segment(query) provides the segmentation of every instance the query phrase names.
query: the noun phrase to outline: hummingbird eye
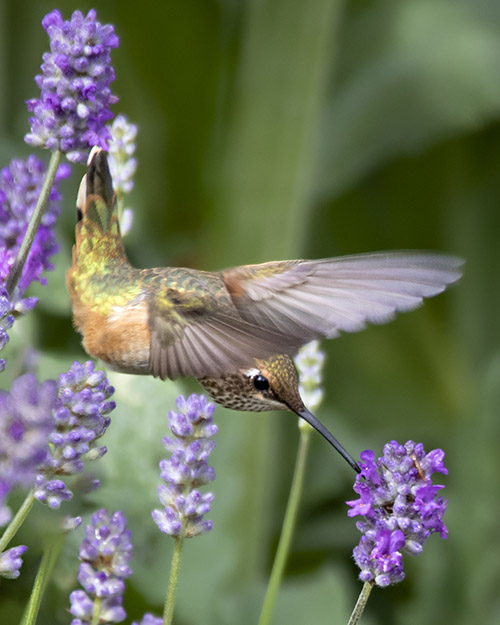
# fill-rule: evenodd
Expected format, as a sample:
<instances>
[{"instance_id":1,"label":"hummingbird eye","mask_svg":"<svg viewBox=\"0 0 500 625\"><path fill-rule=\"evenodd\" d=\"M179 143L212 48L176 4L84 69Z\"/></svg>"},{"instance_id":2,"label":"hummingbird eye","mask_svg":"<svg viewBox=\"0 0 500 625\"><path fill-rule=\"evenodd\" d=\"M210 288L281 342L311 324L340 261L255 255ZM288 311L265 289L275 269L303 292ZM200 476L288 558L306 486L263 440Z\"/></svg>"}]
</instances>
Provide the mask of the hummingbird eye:
<instances>
[{"instance_id":1,"label":"hummingbird eye","mask_svg":"<svg viewBox=\"0 0 500 625\"><path fill-rule=\"evenodd\" d=\"M256 390L263 391L269 390L269 383L268 379L264 376L260 374L254 376L253 381L254 386Z\"/></svg>"}]
</instances>

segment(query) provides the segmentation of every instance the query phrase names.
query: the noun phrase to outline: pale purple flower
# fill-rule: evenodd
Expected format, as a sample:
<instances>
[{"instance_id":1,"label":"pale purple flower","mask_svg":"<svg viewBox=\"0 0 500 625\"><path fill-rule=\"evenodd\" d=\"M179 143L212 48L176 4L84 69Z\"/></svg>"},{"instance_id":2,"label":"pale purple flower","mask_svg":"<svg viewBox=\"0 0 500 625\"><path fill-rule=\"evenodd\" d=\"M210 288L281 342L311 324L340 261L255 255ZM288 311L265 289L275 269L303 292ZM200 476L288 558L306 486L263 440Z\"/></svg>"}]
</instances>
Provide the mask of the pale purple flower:
<instances>
[{"instance_id":1,"label":"pale purple flower","mask_svg":"<svg viewBox=\"0 0 500 625\"><path fill-rule=\"evenodd\" d=\"M10 515L3 502L9 492L17 486L30 487L41 464L47 461L49 454L48 438L53 426L52 412L57 390L55 381L49 380L38 384L34 374L25 374L12 382L10 391L0 390L0 503L1 511L0 518L4 525L9 519Z\"/></svg>"},{"instance_id":2,"label":"pale purple flower","mask_svg":"<svg viewBox=\"0 0 500 625\"><path fill-rule=\"evenodd\" d=\"M92 8L85 17L79 10L73 13L70 21L64 21L59 11L55 10L44 17L42 24L50 39L50 52L43 54L42 73L34 78L41 91L40 99L27 100L28 110L34 114L30 119L31 132L24 139L32 146L41 146L53 151L61 150L71 162L85 162L90 147L97 145L106 150L110 136L105 124L113 116L108 107L119 99L111 93L110 84L116 79L111 63L111 49L118 47L119 40L112 25L101 25L96 19L96 12Z\"/></svg>"},{"instance_id":3,"label":"pale purple flower","mask_svg":"<svg viewBox=\"0 0 500 625\"><path fill-rule=\"evenodd\" d=\"M82 590L75 590L70 595L71 606L70 611L72 615L76 617L71 621L71 625L89 625L92 620L94 605L94 601ZM123 598L120 594L119 596L112 596L102 599L99 608L99 624L104 625L108 623L119 623L126 619L126 613L122 605Z\"/></svg>"},{"instance_id":4,"label":"pale purple flower","mask_svg":"<svg viewBox=\"0 0 500 625\"><path fill-rule=\"evenodd\" d=\"M136 148L135 141L138 129L137 125L130 123L124 115L118 115L110 126L108 126L112 139L109 144L109 151L108 162L113 182L113 187L117 195L130 193L134 185L133 177L137 167L137 160L133 157Z\"/></svg>"},{"instance_id":5,"label":"pale purple flower","mask_svg":"<svg viewBox=\"0 0 500 625\"><path fill-rule=\"evenodd\" d=\"M0 170L0 249L0 279L5 282L24 235L42 188L46 173L46 167L37 157L31 155L25 160L13 159L9 165ZM53 230L60 212L60 202L62 198L57 189L57 184L69 176L70 168L66 163L58 167L54 185L49 195L49 200L21 277L19 286L21 293L34 281L47 282L41 277L42 271L54 269L49 259L59 250Z\"/></svg>"},{"instance_id":6,"label":"pale purple flower","mask_svg":"<svg viewBox=\"0 0 500 625\"><path fill-rule=\"evenodd\" d=\"M74 362L68 372L60 375L57 387L57 397L53 406L53 428L48 439L51 444L51 455L41 468L35 480L35 498L53 508L58 508L62 501L70 499L72 494L61 477L80 473L83 469L84 461L97 459L106 453L106 447L97 444L98 439L102 437L110 423L109 413L115 408L115 402L109 400L115 389L109 384L104 371L94 370L94 365L90 360L82 364Z\"/></svg>"},{"instance_id":7,"label":"pale purple flower","mask_svg":"<svg viewBox=\"0 0 500 625\"><path fill-rule=\"evenodd\" d=\"M66 533L71 531L75 529L81 525L82 520L81 516L72 517L66 514L62 521L62 530Z\"/></svg>"},{"instance_id":8,"label":"pale purple flower","mask_svg":"<svg viewBox=\"0 0 500 625\"><path fill-rule=\"evenodd\" d=\"M209 512L214 497L212 493L203 494L196 488L216 479L214 469L207 462L216 442L210 439L217 433L217 427L213 422L212 416L215 408L214 404L207 401L206 397L193 394L187 399L182 396L177 398L177 412L169 411L169 427L173 436L164 437L162 441L166 450L170 452L170 458L160 461L161 476L164 481L158 488L158 495L163 508L154 510L151 515L162 532L174 536L192 537L208 531L212 528L212 522L203 519L204 515Z\"/></svg>"},{"instance_id":9,"label":"pale purple flower","mask_svg":"<svg viewBox=\"0 0 500 625\"><path fill-rule=\"evenodd\" d=\"M298 352L294 359L298 371L299 381L299 392L306 407L314 413L320 405L323 399L322 376L322 371L325 359L325 354L320 348L320 344L318 340L313 340L303 346ZM302 418L300 423L306 423Z\"/></svg>"},{"instance_id":10,"label":"pale purple flower","mask_svg":"<svg viewBox=\"0 0 500 625\"><path fill-rule=\"evenodd\" d=\"M442 520L448 502L438 495L443 486L431 483L431 475L436 472L448 474L443 464L444 452L438 448L426 454L422 444L409 441L403 446L393 441L384 447L384 455L376 460L373 451L367 450L361 454L361 472L356 478L354 490L360 495L359 499L348 501L350 517L361 516L362 520L357 521L356 526L362 534L360 542L353 552L354 559L361 570L360 579L366 582L373 582L382 587L401 581L404 577L402 554L418 555L430 534L439 533L442 538L447 538L447 529Z\"/></svg>"},{"instance_id":11,"label":"pale purple flower","mask_svg":"<svg viewBox=\"0 0 500 625\"><path fill-rule=\"evenodd\" d=\"M22 564L22 559L21 557L27 549L27 547L22 545L7 550L0 554L0 576L9 579L15 579L19 577Z\"/></svg>"},{"instance_id":12,"label":"pale purple flower","mask_svg":"<svg viewBox=\"0 0 500 625\"><path fill-rule=\"evenodd\" d=\"M81 562L78 579L85 590L78 590L71 593L70 598L71 604L70 613L77 618L72 620L72 625L87 625L92 618L95 598L101 598L99 617L99 623L117 623L122 621L127 617L122 605L122 597L125 586L124 580L132 574L129 565L132 547L130 531L126 529L126 520L120 510L110 515L106 510L101 509L92 516L90 525L86 527L85 536L80 547L79 555Z\"/></svg>"},{"instance_id":13,"label":"pale purple flower","mask_svg":"<svg viewBox=\"0 0 500 625\"><path fill-rule=\"evenodd\" d=\"M41 272L54 269L50 259L58 250L54 228L60 209L61 196L57 189L57 184L69 175L70 169L66 163L58 168L55 183L50 193L46 211L36 234L19 282L11 296L4 288L22 241L42 187L46 171L44 164L31 154L26 160L13 159L9 166L0 170L0 352L9 339L7 331L11 328L14 321L13 312L23 314L34 307L37 301L34 297L22 298L26 289L34 280L46 285L46 279Z\"/></svg>"},{"instance_id":14,"label":"pale purple flower","mask_svg":"<svg viewBox=\"0 0 500 625\"><path fill-rule=\"evenodd\" d=\"M141 621L139 622L134 621L131 625L162 625L163 623L163 618L157 617L150 613L146 613L143 617Z\"/></svg>"},{"instance_id":15,"label":"pale purple flower","mask_svg":"<svg viewBox=\"0 0 500 625\"><path fill-rule=\"evenodd\" d=\"M11 328L14 322L14 317L12 313L14 305L11 301L9 294L6 288L0 286L0 351L3 349L9 340L9 336L7 331ZM0 361L0 372L5 368L5 359L1 358ZM0 249L0 264L1 262L2 251Z\"/></svg>"},{"instance_id":16,"label":"pale purple flower","mask_svg":"<svg viewBox=\"0 0 500 625\"><path fill-rule=\"evenodd\" d=\"M125 206L125 196L132 191L134 184L133 178L137 167L137 160L133 157L136 148L135 141L138 129L136 125L130 123L124 115L118 115L108 127L112 138L109 144L108 162L113 182L113 187L116 193L121 233L124 237L131 229L133 221L133 209Z\"/></svg>"}]
</instances>

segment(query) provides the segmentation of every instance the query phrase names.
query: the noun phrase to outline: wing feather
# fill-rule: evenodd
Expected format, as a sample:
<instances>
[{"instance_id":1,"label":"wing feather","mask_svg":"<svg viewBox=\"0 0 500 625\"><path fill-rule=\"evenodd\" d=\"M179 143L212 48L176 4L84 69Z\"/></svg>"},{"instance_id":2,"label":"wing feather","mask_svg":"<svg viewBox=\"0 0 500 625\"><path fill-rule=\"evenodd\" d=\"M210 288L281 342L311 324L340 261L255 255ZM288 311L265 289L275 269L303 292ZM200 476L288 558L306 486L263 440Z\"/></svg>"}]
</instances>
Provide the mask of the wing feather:
<instances>
[{"instance_id":1,"label":"wing feather","mask_svg":"<svg viewBox=\"0 0 500 625\"><path fill-rule=\"evenodd\" d=\"M302 337L303 342L323 336L330 338L336 337L342 332L354 332L362 329L369 323L381 324L392 320L397 312L409 311L421 306L423 299L441 293L446 287L459 279L462 274L463 261L455 257L425 253L390 252L350 256L312 261L278 262L265 265L265 270L256 265L253 272L249 272L248 267L236 268L223 274L234 303L243 318L253 323L270 327L294 337Z\"/></svg>"},{"instance_id":2,"label":"wing feather","mask_svg":"<svg viewBox=\"0 0 500 625\"><path fill-rule=\"evenodd\" d=\"M176 333L175 339L163 344L161 335L153 330L151 334L151 353L150 366L154 376L173 379L186 376L202 377L223 375L235 371L239 368L251 365L256 358L267 358L276 353L291 353L297 349L297 343L289 340L286 335L254 326L242 319L207 318L192 322L183 329L182 333Z\"/></svg>"}]
</instances>

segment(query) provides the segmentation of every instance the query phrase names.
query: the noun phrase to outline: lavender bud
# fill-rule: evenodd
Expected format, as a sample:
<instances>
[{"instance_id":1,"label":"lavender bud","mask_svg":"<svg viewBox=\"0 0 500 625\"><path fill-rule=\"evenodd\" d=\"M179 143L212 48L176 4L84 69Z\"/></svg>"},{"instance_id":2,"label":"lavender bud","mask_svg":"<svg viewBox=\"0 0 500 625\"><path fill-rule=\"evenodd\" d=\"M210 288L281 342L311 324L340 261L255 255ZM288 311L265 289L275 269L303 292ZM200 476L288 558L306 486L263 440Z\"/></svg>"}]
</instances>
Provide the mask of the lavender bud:
<instances>
[{"instance_id":1,"label":"lavender bud","mask_svg":"<svg viewBox=\"0 0 500 625\"><path fill-rule=\"evenodd\" d=\"M140 623L134 621L131 625L162 625L163 623L163 619L159 617L155 617L155 616L149 613L146 613L143 617Z\"/></svg>"},{"instance_id":2,"label":"lavender bud","mask_svg":"<svg viewBox=\"0 0 500 625\"><path fill-rule=\"evenodd\" d=\"M129 565L132 547L130 531L126 529L126 519L119 510L111 515L105 510L101 509L92 516L90 525L86 527L85 536L81 544L79 554L81 562L78 579L86 592L79 590L72 592L70 596L71 607L70 612L77 618L72 621L72 625L82 625L89 622L93 618L94 600L100 597L99 618L99 623L115 623L123 621L127 616L122 606L122 597L125 585L124 580L132 574Z\"/></svg>"},{"instance_id":3,"label":"lavender bud","mask_svg":"<svg viewBox=\"0 0 500 625\"><path fill-rule=\"evenodd\" d=\"M4 520L8 519L8 513L4 506L3 502L9 492L17 486L27 487L32 485L37 469L49 459L48 436L53 425L52 410L57 390L55 381L50 380L39 384L33 374L25 374L12 382L10 391L0 391L0 504L3 508L2 516Z\"/></svg>"},{"instance_id":4,"label":"lavender bud","mask_svg":"<svg viewBox=\"0 0 500 625\"><path fill-rule=\"evenodd\" d=\"M179 412L169 411L169 427L174 437L163 438L164 447L171 453L171 457L160 462L161 476L165 483L158 486L158 495L163 508L154 510L151 515L162 532L174 536L192 537L211 530L212 523L203 519L204 515L209 512L213 497L212 493L201 494L195 487L206 484L215 479L214 468L208 465L209 456L216 443L210 439L217 431L217 426L211 422L215 406L207 401L206 397L193 394L186 400L182 395L176 400Z\"/></svg>"},{"instance_id":5,"label":"lavender bud","mask_svg":"<svg viewBox=\"0 0 500 625\"><path fill-rule=\"evenodd\" d=\"M299 392L307 408L313 412L317 410L323 399L322 376L322 371L325 359L325 354L319 347L319 341L315 340L308 343L301 348L295 357L294 361L298 371L299 377ZM307 423L301 419L300 422Z\"/></svg>"},{"instance_id":6,"label":"lavender bud","mask_svg":"<svg viewBox=\"0 0 500 625\"><path fill-rule=\"evenodd\" d=\"M22 564L22 560L21 556L27 551L27 546L17 546L6 551L0 554L0 576L9 579L15 579L19 577Z\"/></svg>"},{"instance_id":7,"label":"lavender bud","mask_svg":"<svg viewBox=\"0 0 500 625\"><path fill-rule=\"evenodd\" d=\"M55 10L44 17L42 24L50 39L50 52L43 55L42 73L34 78L41 91L40 99L27 100L28 109L33 115L30 119L31 132L24 137L28 144L64 152L70 161L85 162L90 146L98 145L106 150L110 136L105 124L112 116L109 106L117 101L117 97L111 94L110 84L116 78L111 63L111 49L118 47L118 39L111 25L102 25L96 21L96 10L90 10L85 18L79 10L73 13L70 21L64 21L59 11Z\"/></svg>"},{"instance_id":8,"label":"lavender bud","mask_svg":"<svg viewBox=\"0 0 500 625\"><path fill-rule=\"evenodd\" d=\"M108 127L112 138L109 145L109 153L108 162L113 181L113 186L117 195L130 193L134 186L133 177L135 173L137 165L137 161L133 156L136 148L135 141L138 129L136 125L129 123L127 119L124 115L118 115L110 126Z\"/></svg>"},{"instance_id":9,"label":"lavender bud","mask_svg":"<svg viewBox=\"0 0 500 625\"><path fill-rule=\"evenodd\" d=\"M41 468L35 482L35 498L53 508L58 508L63 501L71 499L72 494L61 479L54 479L54 476L64 476L78 474L83 470L84 460L96 460L106 453L106 447L97 444L98 439L105 433L110 423L109 413L114 409L115 403L108 400L114 392L103 371L95 371L91 360L83 364L74 362L69 371L60 375L57 388L57 395L53 407L53 428L49 438L52 449L51 457Z\"/></svg>"},{"instance_id":10,"label":"lavender bud","mask_svg":"<svg viewBox=\"0 0 500 625\"><path fill-rule=\"evenodd\" d=\"M14 321L13 312L24 314L33 308L37 301L34 297L22 299L24 292L32 282L38 281L46 285L46 281L41 272L54 269L49 259L58 251L54 228L60 209L59 205L61 197L57 190L58 182L69 175L69 165L61 165L58 170L55 183L50 193L47 208L35 237L20 279L11 296L4 287L24 236L43 184L46 171L44 164L32 154L25 160L13 159L9 165L0 170L0 351L8 340L7 332L12 326Z\"/></svg>"}]
</instances>

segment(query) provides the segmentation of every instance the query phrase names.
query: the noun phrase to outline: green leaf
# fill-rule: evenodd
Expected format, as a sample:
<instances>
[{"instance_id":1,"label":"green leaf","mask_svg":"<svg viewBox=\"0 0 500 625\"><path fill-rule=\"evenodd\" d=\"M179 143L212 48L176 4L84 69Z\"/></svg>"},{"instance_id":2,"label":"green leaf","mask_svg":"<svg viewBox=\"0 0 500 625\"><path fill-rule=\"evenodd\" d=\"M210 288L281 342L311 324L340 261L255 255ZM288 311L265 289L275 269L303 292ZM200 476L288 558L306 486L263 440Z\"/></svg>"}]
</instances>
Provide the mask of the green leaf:
<instances>
[{"instance_id":1,"label":"green leaf","mask_svg":"<svg viewBox=\"0 0 500 625\"><path fill-rule=\"evenodd\" d=\"M347 623L351 611L356 599L355 594L351 597L344 575L340 570L325 567L309 574L284 581L277 599L272 619L273 625L332 625L332 623ZM250 585L237 595L229 596L219 603L219 612L216 619L202 621L211 625L253 625L257 622L265 590L264 582Z\"/></svg>"},{"instance_id":2,"label":"green leaf","mask_svg":"<svg viewBox=\"0 0 500 625\"><path fill-rule=\"evenodd\" d=\"M500 63L500 41L495 20L491 19L480 3L461 3L442 0L407 0L403 2L375 3L368 10L354 14L343 41L340 76L335 86L324 124L323 149L318 176L318 190L321 195L337 195L359 178L396 155L420 150L447 137L471 131L480 124L497 117L500 112L500 81L493 79Z\"/></svg>"}]
</instances>

